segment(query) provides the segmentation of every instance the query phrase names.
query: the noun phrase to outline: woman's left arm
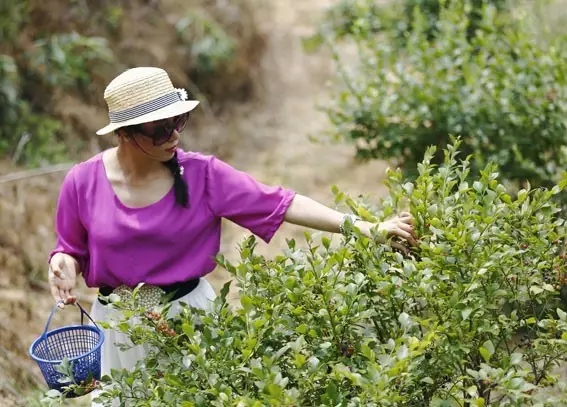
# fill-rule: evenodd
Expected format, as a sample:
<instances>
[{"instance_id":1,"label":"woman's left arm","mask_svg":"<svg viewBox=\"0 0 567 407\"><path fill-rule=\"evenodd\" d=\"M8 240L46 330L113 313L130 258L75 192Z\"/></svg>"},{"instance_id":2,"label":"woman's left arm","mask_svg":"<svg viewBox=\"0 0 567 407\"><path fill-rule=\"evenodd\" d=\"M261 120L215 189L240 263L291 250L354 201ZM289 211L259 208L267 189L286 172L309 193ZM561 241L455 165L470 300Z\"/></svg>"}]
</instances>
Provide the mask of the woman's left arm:
<instances>
[{"instance_id":1,"label":"woman's left arm","mask_svg":"<svg viewBox=\"0 0 567 407\"><path fill-rule=\"evenodd\" d=\"M284 220L289 223L322 231L334 233L339 233L342 225L347 215L332 209L312 199L302 195L296 194L285 215ZM413 227L413 219L410 213L403 213L398 216L380 223L375 224L360 220L356 221L355 225L365 236L372 237L371 229L375 228L379 231L385 231L388 237L397 236L404 239L413 246L417 245L417 239Z\"/></svg>"}]
</instances>

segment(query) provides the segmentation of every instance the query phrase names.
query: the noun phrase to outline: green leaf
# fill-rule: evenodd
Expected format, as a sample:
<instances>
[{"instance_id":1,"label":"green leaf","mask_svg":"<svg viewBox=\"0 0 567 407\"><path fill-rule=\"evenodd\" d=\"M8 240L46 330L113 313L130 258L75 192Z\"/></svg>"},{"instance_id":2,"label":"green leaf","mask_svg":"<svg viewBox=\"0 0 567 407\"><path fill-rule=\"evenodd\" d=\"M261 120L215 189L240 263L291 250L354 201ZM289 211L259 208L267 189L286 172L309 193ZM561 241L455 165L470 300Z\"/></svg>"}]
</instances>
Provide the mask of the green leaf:
<instances>
[{"instance_id":1,"label":"green leaf","mask_svg":"<svg viewBox=\"0 0 567 407\"><path fill-rule=\"evenodd\" d=\"M194 334L194 329L192 325L186 322L185 321L182 325L182 329L183 333L189 336L193 336Z\"/></svg>"},{"instance_id":2,"label":"green leaf","mask_svg":"<svg viewBox=\"0 0 567 407\"><path fill-rule=\"evenodd\" d=\"M535 317L530 317L526 319L525 322L528 325L532 325L536 323L537 323L537 321Z\"/></svg>"},{"instance_id":3,"label":"green leaf","mask_svg":"<svg viewBox=\"0 0 567 407\"><path fill-rule=\"evenodd\" d=\"M312 53L316 51L322 46L324 42L324 38L321 34L317 34L307 37L302 37L301 40L303 50L307 53Z\"/></svg>"},{"instance_id":4,"label":"green leaf","mask_svg":"<svg viewBox=\"0 0 567 407\"><path fill-rule=\"evenodd\" d=\"M56 398L60 397L61 393L57 390L53 389L49 390L48 390L45 395L50 398Z\"/></svg>"},{"instance_id":5,"label":"green leaf","mask_svg":"<svg viewBox=\"0 0 567 407\"><path fill-rule=\"evenodd\" d=\"M294 362L297 368L301 368L306 362L306 358L303 354L299 353L296 353L295 355Z\"/></svg>"},{"instance_id":6,"label":"green leaf","mask_svg":"<svg viewBox=\"0 0 567 407\"><path fill-rule=\"evenodd\" d=\"M522 360L523 356L521 353L512 353L510 360L511 365L515 365L519 364Z\"/></svg>"},{"instance_id":7,"label":"green leaf","mask_svg":"<svg viewBox=\"0 0 567 407\"><path fill-rule=\"evenodd\" d=\"M484 360L484 361L488 363L491 357L491 355L489 351L485 348L484 347L480 347L479 350L480 353Z\"/></svg>"},{"instance_id":8,"label":"green leaf","mask_svg":"<svg viewBox=\"0 0 567 407\"><path fill-rule=\"evenodd\" d=\"M246 311L249 312L253 309L253 302L251 298L247 295L246 294L242 294L240 300L241 304Z\"/></svg>"},{"instance_id":9,"label":"green leaf","mask_svg":"<svg viewBox=\"0 0 567 407\"><path fill-rule=\"evenodd\" d=\"M484 360L488 363L490 360L495 351L494 345L493 345L492 341L488 340L483 343L484 344L480 347L479 351Z\"/></svg>"},{"instance_id":10,"label":"green leaf","mask_svg":"<svg viewBox=\"0 0 567 407\"><path fill-rule=\"evenodd\" d=\"M480 397L474 401L476 407L485 407L486 405L486 403L485 398L481 397Z\"/></svg>"},{"instance_id":11,"label":"green leaf","mask_svg":"<svg viewBox=\"0 0 567 407\"><path fill-rule=\"evenodd\" d=\"M230 286L232 282L233 281L229 280L223 286L220 292L220 295L223 300L223 302L225 301L228 294L230 290Z\"/></svg>"},{"instance_id":12,"label":"green leaf","mask_svg":"<svg viewBox=\"0 0 567 407\"><path fill-rule=\"evenodd\" d=\"M331 243L331 239L325 236L324 235L321 239L323 247L327 250L329 250Z\"/></svg>"}]
</instances>

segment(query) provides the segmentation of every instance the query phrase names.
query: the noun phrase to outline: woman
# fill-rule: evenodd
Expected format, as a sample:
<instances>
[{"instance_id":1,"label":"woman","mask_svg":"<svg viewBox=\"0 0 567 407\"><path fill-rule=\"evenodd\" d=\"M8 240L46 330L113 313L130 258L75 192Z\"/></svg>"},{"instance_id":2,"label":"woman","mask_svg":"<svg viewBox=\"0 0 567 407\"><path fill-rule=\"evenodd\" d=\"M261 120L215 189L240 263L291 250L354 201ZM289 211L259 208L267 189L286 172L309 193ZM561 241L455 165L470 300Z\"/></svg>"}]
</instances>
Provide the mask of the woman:
<instances>
[{"instance_id":1,"label":"woman","mask_svg":"<svg viewBox=\"0 0 567 407\"><path fill-rule=\"evenodd\" d=\"M58 201L56 220L57 245L50 255L49 281L54 299L72 303L77 299L73 292L77 276L81 274L89 287L98 287L103 295L108 295L118 288L133 287L142 282L151 289L156 287L171 295L174 304L182 301L196 307L206 308L216 295L204 277L215 268L214 258L220 248L221 218L227 218L269 242L282 223L286 222L328 232L341 232L350 215L343 214L285 188L264 185L213 156L179 150L179 133L185 126L189 114L200 102L187 99L186 91L174 88L166 72L162 69L143 67L128 70L117 77L106 88L104 96L109 110L110 124L98 131L99 135L114 132L118 139L118 145L74 166L64 178ZM139 348L122 353L115 345L115 341L125 339L114 332L105 331L102 366L103 374L108 374L111 368L131 368L144 353ZM369 236L373 227L415 244L411 214L402 215L376 225L353 218L361 232ZM109 320L111 313L100 300L93 305L92 314L95 321Z\"/></svg>"}]
</instances>

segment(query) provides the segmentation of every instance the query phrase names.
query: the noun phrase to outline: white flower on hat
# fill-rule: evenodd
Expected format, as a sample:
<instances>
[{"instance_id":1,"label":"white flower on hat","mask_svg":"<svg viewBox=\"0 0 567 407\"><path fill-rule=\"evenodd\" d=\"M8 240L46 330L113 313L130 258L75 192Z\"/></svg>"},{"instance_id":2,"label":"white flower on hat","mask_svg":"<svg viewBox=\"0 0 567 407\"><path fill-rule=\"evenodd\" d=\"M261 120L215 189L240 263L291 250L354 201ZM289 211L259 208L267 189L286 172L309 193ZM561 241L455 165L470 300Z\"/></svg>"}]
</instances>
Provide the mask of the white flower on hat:
<instances>
[{"instance_id":1,"label":"white flower on hat","mask_svg":"<svg viewBox=\"0 0 567 407\"><path fill-rule=\"evenodd\" d=\"M183 100L188 100L188 94L186 90L181 88L176 88L175 90L177 91L182 101Z\"/></svg>"}]
</instances>

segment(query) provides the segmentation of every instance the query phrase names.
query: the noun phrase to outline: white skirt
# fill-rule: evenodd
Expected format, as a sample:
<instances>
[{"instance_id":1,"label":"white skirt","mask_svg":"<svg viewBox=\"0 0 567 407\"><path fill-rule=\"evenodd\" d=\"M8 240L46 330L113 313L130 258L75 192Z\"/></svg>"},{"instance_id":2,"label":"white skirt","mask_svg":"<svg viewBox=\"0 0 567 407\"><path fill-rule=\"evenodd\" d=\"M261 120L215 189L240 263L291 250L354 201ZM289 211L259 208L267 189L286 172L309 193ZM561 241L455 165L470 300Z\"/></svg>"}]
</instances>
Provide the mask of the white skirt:
<instances>
[{"instance_id":1,"label":"white skirt","mask_svg":"<svg viewBox=\"0 0 567 407\"><path fill-rule=\"evenodd\" d=\"M101 354L101 375L110 375L111 369L125 369L129 370L133 369L138 361L143 359L148 355L149 347L141 344L123 351L114 345L117 343L131 344L127 336L121 332L109 329L102 329L105 336ZM206 310L212 310L212 303L216 297L215 293L209 282L205 279L201 278L199 283L195 289L188 294L172 302L168 317L172 317L180 313L181 309L179 302L183 302L193 307ZM112 320L120 317L119 311L102 304L97 299L93 304L90 315L95 322L111 322ZM103 407L102 405L93 402L91 407ZM96 391L91 394L93 398L97 396ZM117 403L113 403L112 406L121 407Z\"/></svg>"}]
</instances>

